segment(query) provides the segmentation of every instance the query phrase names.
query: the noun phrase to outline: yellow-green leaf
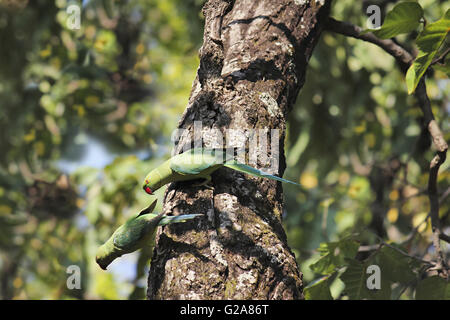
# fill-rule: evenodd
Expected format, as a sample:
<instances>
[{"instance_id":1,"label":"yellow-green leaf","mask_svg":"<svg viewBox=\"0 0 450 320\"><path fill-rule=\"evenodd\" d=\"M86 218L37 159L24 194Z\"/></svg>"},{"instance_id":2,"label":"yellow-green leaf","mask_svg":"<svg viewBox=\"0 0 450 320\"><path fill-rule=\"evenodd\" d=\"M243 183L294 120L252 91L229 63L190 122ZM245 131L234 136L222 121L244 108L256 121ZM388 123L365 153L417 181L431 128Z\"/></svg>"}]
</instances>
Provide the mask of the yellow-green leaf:
<instances>
[{"instance_id":1,"label":"yellow-green leaf","mask_svg":"<svg viewBox=\"0 0 450 320\"><path fill-rule=\"evenodd\" d=\"M329 276L327 276L318 279L310 283L304 290L305 299L308 300L330 300L334 299L332 298L329 286Z\"/></svg>"},{"instance_id":2,"label":"yellow-green leaf","mask_svg":"<svg viewBox=\"0 0 450 320\"><path fill-rule=\"evenodd\" d=\"M443 18L426 26L416 39L416 42L419 48L419 54L408 70L406 76L406 81L409 95L414 92L420 80L426 72L437 53L439 49L445 41L446 38L450 30L450 8L446 13Z\"/></svg>"},{"instance_id":3,"label":"yellow-green leaf","mask_svg":"<svg viewBox=\"0 0 450 320\"><path fill-rule=\"evenodd\" d=\"M383 24L380 29L373 31L374 34L380 38L385 39L391 38L404 33L408 33L418 28L420 24L420 20L423 15L423 9L418 3L414 2L403 2L398 4L387 14Z\"/></svg>"}]
</instances>

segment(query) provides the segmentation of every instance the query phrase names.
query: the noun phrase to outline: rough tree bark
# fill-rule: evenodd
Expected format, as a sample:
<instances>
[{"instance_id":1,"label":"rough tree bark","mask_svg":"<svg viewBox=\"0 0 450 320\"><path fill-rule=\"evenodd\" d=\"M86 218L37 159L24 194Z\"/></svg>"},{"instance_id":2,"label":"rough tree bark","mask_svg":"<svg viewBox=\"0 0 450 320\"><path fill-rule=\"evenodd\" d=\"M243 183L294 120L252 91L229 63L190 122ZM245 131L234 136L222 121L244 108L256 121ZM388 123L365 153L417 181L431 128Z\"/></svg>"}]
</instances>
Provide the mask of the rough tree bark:
<instances>
[{"instance_id":1,"label":"rough tree bark","mask_svg":"<svg viewBox=\"0 0 450 320\"><path fill-rule=\"evenodd\" d=\"M228 147L248 147L248 140L256 138L254 129L279 129L278 141L269 141L269 145L276 143L281 147L270 155L279 159L278 175L282 175L285 169L284 144L286 118L304 82L307 64L327 18L331 0L209 0L203 8L205 19L204 42L200 50L200 64L187 107L178 126L188 130L190 134L182 134L175 150L175 154L202 139L205 147L221 146L222 141L218 141L214 130L222 132ZM272 180L253 178L224 167L213 174L211 186L194 186L190 183L171 183L166 192L163 210L168 214L205 213L204 217L188 222L159 229L149 275L147 298L152 299L302 299L302 277L293 254L289 248L281 222L283 209L282 185ZM196 120L201 122L201 135L193 135ZM226 134L227 129L245 130L245 134Z\"/></svg>"}]
</instances>

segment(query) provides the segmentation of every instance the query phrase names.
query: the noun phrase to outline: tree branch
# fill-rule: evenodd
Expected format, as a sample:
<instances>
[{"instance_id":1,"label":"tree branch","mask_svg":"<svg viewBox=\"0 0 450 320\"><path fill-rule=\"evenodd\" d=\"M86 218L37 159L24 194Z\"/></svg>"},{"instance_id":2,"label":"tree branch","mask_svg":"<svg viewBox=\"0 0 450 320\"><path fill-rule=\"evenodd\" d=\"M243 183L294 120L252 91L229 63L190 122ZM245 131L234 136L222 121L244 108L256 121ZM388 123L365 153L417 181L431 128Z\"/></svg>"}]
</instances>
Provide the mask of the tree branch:
<instances>
[{"instance_id":1,"label":"tree branch","mask_svg":"<svg viewBox=\"0 0 450 320\"><path fill-rule=\"evenodd\" d=\"M442 53L443 54L433 60L430 65L433 65L438 63L440 64L444 64L445 59L446 57L450 52L450 48L448 48Z\"/></svg>"},{"instance_id":2,"label":"tree branch","mask_svg":"<svg viewBox=\"0 0 450 320\"><path fill-rule=\"evenodd\" d=\"M440 233L439 236L440 239L448 243L450 243L450 237L443 233Z\"/></svg>"},{"instance_id":3,"label":"tree branch","mask_svg":"<svg viewBox=\"0 0 450 320\"><path fill-rule=\"evenodd\" d=\"M438 125L434 117L429 99L427 95L425 80L422 77L415 91L415 96L422 111L424 116L424 123L428 130L437 149L437 153L430 163L430 168L428 184L428 194L430 201L430 214L433 232L433 244L436 249L438 263L436 269L440 269L447 278L448 275L448 268L445 263L439 241L441 239L445 241L449 240L450 238L441 231L439 220L439 200L437 188L437 177L440 166L445 160L448 146ZM326 26L327 30L375 44L394 57L403 73L406 73L413 60L413 56L404 48L392 40L381 40L372 33L361 34L362 28L346 22L338 21L330 17ZM449 53L445 51L443 55L433 62L437 63Z\"/></svg>"},{"instance_id":4,"label":"tree branch","mask_svg":"<svg viewBox=\"0 0 450 320\"><path fill-rule=\"evenodd\" d=\"M424 264L432 266L435 266L435 263L431 261L421 259L421 258L411 255L397 247L393 246L388 243L387 243L379 236L376 233L372 232L371 232L380 242L380 243L376 245L380 247L383 246L385 246L390 248L396 251L404 256L409 258L414 259ZM370 249L370 247L367 247L367 249Z\"/></svg>"},{"instance_id":5,"label":"tree branch","mask_svg":"<svg viewBox=\"0 0 450 320\"><path fill-rule=\"evenodd\" d=\"M413 60L413 56L404 48L398 44L393 41L388 39L384 40L377 37L374 34L370 33L361 34L363 29L350 23L338 21L330 17L326 25L326 30L365 41L374 44L378 46L384 50L389 54L394 57L399 65L402 72L406 73L410 65Z\"/></svg>"}]
</instances>

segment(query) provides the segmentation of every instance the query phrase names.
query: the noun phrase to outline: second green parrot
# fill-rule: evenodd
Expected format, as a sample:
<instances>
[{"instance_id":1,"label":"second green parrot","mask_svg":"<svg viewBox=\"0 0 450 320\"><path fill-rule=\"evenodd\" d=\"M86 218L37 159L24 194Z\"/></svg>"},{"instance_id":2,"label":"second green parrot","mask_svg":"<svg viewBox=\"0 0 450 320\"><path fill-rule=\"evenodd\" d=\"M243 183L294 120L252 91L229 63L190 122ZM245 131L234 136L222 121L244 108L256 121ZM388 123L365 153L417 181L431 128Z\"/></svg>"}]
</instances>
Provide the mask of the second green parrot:
<instances>
[{"instance_id":1,"label":"second green parrot","mask_svg":"<svg viewBox=\"0 0 450 320\"><path fill-rule=\"evenodd\" d=\"M109 239L101 246L99 248L96 255L96 261L101 268L105 270L109 264L117 258L125 254L133 252L143 247L150 242L156 230L157 226L163 226L169 224L182 222L203 215L201 214L191 214L176 216L166 216L163 214L153 214L152 212L156 205L157 199L148 207L129 219L115 231Z\"/></svg>"},{"instance_id":2,"label":"second green parrot","mask_svg":"<svg viewBox=\"0 0 450 320\"><path fill-rule=\"evenodd\" d=\"M211 180L211 174L218 169L224 166L235 170L255 176L275 180L300 186L296 183L277 176L265 173L262 171L241 163L233 159L223 159L227 154L221 149L192 149L177 155L169 159L159 166L151 171L146 177L142 188L149 194L153 194L157 190L166 184L173 182L190 180L203 179L207 181Z\"/></svg>"}]
</instances>

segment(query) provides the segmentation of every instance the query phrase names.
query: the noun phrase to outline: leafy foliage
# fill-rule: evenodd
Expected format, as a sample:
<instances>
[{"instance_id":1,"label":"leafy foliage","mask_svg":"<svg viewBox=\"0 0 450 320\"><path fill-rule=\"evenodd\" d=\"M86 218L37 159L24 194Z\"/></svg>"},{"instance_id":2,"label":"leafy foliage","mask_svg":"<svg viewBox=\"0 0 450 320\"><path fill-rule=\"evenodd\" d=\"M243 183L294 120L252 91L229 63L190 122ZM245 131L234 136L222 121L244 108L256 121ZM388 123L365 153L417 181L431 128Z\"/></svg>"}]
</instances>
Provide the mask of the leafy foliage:
<instances>
[{"instance_id":1,"label":"leafy foliage","mask_svg":"<svg viewBox=\"0 0 450 320\"><path fill-rule=\"evenodd\" d=\"M148 196L139 187L146 172L167 157L171 146L170 137L185 107L198 64L197 52L202 38L201 0L133 0L129 1L93 0L83 2L80 31L67 28L67 1L17 0L0 3L0 150L0 297L26 299L141 299L145 296L146 279L151 248L113 263L109 272L102 272L95 263L95 250L126 218L149 204ZM290 115L286 144L287 168L284 177L301 183L312 195L307 198L295 188L285 187L286 211L284 223L290 245L296 255L306 283L305 295L308 299L367 298L423 299L428 297L448 299L448 285L429 271L428 261L433 261L433 248L430 244L430 225L424 221L429 209L425 190L429 160L432 156L429 138L422 126L421 112L404 89L403 76L396 68L393 59L374 46L325 32L310 61L306 82ZM447 65L434 64L435 73L426 80L435 116L444 132L449 132L448 109L449 84L446 73ZM361 1L335 1L332 15L342 20L366 23ZM437 58L445 48L447 39L437 46L436 27L430 22L417 38L418 49ZM368 276L364 268L375 263L381 268L382 293L366 291L363 287ZM74 264L82 269L81 290L67 290L67 267ZM423 15L439 21L447 8L432 1L423 0ZM441 168L438 182L442 198L450 179L447 161ZM440 214L442 225L448 226L450 205L442 200ZM401 41L411 46L416 36L402 24ZM379 226L373 221L380 221L385 234L376 234ZM375 245L375 250L362 250Z\"/></svg>"},{"instance_id":2,"label":"leafy foliage","mask_svg":"<svg viewBox=\"0 0 450 320\"><path fill-rule=\"evenodd\" d=\"M338 242L325 243L321 243L320 248L319 246L318 251L321 255L321 258L315 263L310 266L310 267L314 272L322 274L329 274L336 269L344 265L346 259L350 259L354 258L356 254L359 247L358 243L350 239L344 239Z\"/></svg>"},{"instance_id":3,"label":"leafy foliage","mask_svg":"<svg viewBox=\"0 0 450 320\"><path fill-rule=\"evenodd\" d=\"M305 287L304 291L305 299L310 300L331 300L333 299L330 292L329 287L329 277L323 277L312 282L306 287Z\"/></svg>"},{"instance_id":4,"label":"leafy foliage","mask_svg":"<svg viewBox=\"0 0 450 320\"><path fill-rule=\"evenodd\" d=\"M367 270L371 262L366 262L362 263L357 261L353 261L348 267L341 277L345 285L345 289L348 294L349 299L357 299L359 300L364 299L385 300L390 299L391 293L391 288L389 283L382 277L381 280L381 285L379 289L369 289L367 285L367 277L368 279Z\"/></svg>"},{"instance_id":5,"label":"leafy foliage","mask_svg":"<svg viewBox=\"0 0 450 320\"><path fill-rule=\"evenodd\" d=\"M372 31L378 37L382 39L392 38L405 33L410 33L418 29L421 22L424 22L424 27L417 38L416 41L419 51L415 60L409 69L406 75L406 82L409 95L414 92L420 80L429 68L439 50L444 44L450 29L450 8L441 19L433 23L427 25L424 15L424 11L421 5L416 2L402 2L394 6L392 10L387 13L384 23L378 30L365 30L365 33Z\"/></svg>"},{"instance_id":6,"label":"leafy foliage","mask_svg":"<svg viewBox=\"0 0 450 320\"><path fill-rule=\"evenodd\" d=\"M70 3L64 0L52 1L12 1L0 3L0 36L2 43L0 54L0 123L2 130L0 137L0 208L2 223L0 227L0 274L1 280L0 298L125 298L129 295L139 299L144 297L145 264L124 263L114 274L101 273L93 258L98 245L109 237L110 233L131 214L148 205L146 197L137 186L150 167L158 164L167 152L171 134L184 108L198 61L196 54L201 38L200 2L190 1L83 1L80 30L68 29L66 8ZM82 269L82 290L66 289L66 267L73 263ZM119 281L118 275L126 272L128 276Z\"/></svg>"},{"instance_id":7,"label":"leafy foliage","mask_svg":"<svg viewBox=\"0 0 450 320\"><path fill-rule=\"evenodd\" d=\"M431 143L422 122L422 115L413 98L407 94L402 80L404 76L396 66L394 59L377 47L362 41L324 33L311 59L305 85L292 112L287 140L287 178L298 176L301 184L310 191L311 196L306 198L287 189L287 217L285 222L289 240L308 285L305 289L306 299L325 299L327 285L334 299L413 299L420 283L432 275L430 262L435 258L430 236L431 228L426 218L429 208L426 192L428 164L434 154L428 150ZM447 92L450 88L444 65L439 69L436 63L434 75L427 78L427 88L436 118L444 132L449 132ZM356 4L335 2L331 14L337 19L363 25L367 22ZM366 273L367 266L377 264L381 271L381 292L368 290L366 282L370 274ZM355 243L357 253L341 259L332 253L336 245L345 239ZM421 1L425 17L442 17L448 8ZM448 161L441 168L438 182L441 195L448 189ZM407 32L399 36L398 42L409 48L414 44L415 34ZM448 201L442 200L440 204L441 224L448 226ZM380 215L378 226L388 234L378 234L377 215ZM448 246L444 246L445 252L448 260Z\"/></svg>"},{"instance_id":8,"label":"leafy foliage","mask_svg":"<svg viewBox=\"0 0 450 320\"><path fill-rule=\"evenodd\" d=\"M418 3L414 2L401 2L395 6L392 10L387 13L385 20L381 28L373 32L374 34L380 38L385 39L391 38L404 33L408 33L415 30L419 27L420 21L423 16L423 9Z\"/></svg>"},{"instance_id":9,"label":"leafy foliage","mask_svg":"<svg viewBox=\"0 0 450 320\"><path fill-rule=\"evenodd\" d=\"M446 13L443 18L433 23L427 25L417 37L416 42L419 48L419 52L416 59L409 69L406 76L407 85L408 89L408 93L413 93L420 80L430 66L439 50L444 43L450 30L450 8Z\"/></svg>"},{"instance_id":10,"label":"leafy foliage","mask_svg":"<svg viewBox=\"0 0 450 320\"><path fill-rule=\"evenodd\" d=\"M418 300L450 300L450 287L449 282L442 278L437 276L433 276L422 281L418 285L415 298Z\"/></svg>"}]
</instances>

